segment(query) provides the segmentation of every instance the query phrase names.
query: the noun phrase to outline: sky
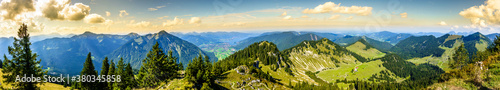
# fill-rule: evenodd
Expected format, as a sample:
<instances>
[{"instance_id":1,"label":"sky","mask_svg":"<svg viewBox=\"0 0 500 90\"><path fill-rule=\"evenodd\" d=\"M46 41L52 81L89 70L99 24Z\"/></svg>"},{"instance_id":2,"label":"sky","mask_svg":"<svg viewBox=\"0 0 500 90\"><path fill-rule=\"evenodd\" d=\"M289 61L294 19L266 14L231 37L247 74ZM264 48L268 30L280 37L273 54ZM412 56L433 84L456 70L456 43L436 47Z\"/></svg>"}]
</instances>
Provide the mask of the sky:
<instances>
[{"instance_id":1,"label":"sky","mask_svg":"<svg viewBox=\"0 0 500 90\"><path fill-rule=\"evenodd\" d=\"M26 23L31 34L36 35L57 33L62 35L69 34L80 34L86 31L109 34L125 34L133 32L141 34L154 33L163 30L170 32L206 32L225 31L248 32L283 31L306 31L341 32L368 32L387 31L404 33L425 32L441 32L445 33L450 31L463 32L479 32L486 34L500 32L500 0L264 0L142 0L2 0L0 6L0 37L7 37L16 35L16 31L22 23Z\"/></svg>"}]
</instances>

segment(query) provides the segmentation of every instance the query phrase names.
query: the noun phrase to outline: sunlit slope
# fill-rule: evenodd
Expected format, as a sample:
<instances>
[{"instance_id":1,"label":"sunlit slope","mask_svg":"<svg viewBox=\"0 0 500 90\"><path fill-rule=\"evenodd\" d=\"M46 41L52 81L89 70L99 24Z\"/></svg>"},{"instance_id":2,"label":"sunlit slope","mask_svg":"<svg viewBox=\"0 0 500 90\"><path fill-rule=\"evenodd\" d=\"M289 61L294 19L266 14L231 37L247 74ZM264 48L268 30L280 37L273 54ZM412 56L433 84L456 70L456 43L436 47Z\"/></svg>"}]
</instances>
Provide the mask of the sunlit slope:
<instances>
[{"instance_id":1,"label":"sunlit slope","mask_svg":"<svg viewBox=\"0 0 500 90\"><path fill-rule=\"evenodd\" d=\"M364 39L361 39L356 42L352 44L345 48L355 53L364 57L365 58L371 59L383 57L386 54L382 52L373 47L367 43Z\"/></svg>"},{"instance_id":2,"label":"sunlit slope","mask_svg":"<svg viewBox=\"0 0 500 90\"><path fill-rule=\"evenodd\" d=\"M484 51L490 44L489 39L483 35L479 33L475 33L465 37L460 35L453 35L447 34L442 36L438 38L440 43L442 44L437 47L445 51L439 56L431 55L423 57L414 57L410 59L406 60L417 64L427 63L432 64L438 66L445 71L450 70L448 66L449 60L455 52L456 48L458 48L462 43L470 54L468 55L472 55L472 54L477 52L478 51Z\"/></svg>"}]
</instances>

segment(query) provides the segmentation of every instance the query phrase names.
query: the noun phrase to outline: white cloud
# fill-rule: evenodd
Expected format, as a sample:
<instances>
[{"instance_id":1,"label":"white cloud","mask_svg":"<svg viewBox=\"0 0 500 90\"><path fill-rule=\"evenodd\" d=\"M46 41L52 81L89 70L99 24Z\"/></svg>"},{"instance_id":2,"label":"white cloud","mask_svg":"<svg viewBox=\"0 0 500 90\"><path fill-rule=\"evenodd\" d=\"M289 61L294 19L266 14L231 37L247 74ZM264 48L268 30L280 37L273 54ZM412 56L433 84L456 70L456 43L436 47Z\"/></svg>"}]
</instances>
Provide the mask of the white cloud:
<instances>
[{"instance_id":1,"label":"white cloud","mask_svg":"<svg viewBox=\"0 0 500 90\"><path fill-rule=\"evenodd\" d=\"M350 17L346 18L348 20L353 19L353 16L348 16Z\"/></svg>"},{"instance_id":2,"label":"white cloud","mask_svg":"<svg viewBox=\"0 0 500 90\"><path fill-rule=\"evenodd\" d=\"M110 12L106 11L106 16L110 16L112 14Z\"/></svg>"},{"instance_id":3,"label":"white cloud","mask_svg":"<svg viewBox=\"0 0 500 90\"><path fill-rule=\"evenodd\" d=\"M161 8L165 7L165 5L161 6L157 6L154 8L148 8L149 11L155 11Z\"/></svg>"},{"instance_id":4,"label":"white cloud","mask_svg":"<svg viewBox=\"0 0 500 90\"><path fill-rule=\"evenodd\" d=\"M189 21L190 24L200 24L201 22L201 21L200 17L191 17L191 19Z\"/></svg>"},{"instance_id":5,"label":"white cloud","mask_svg":"<svg viewBox=\"0 0 500 90\"><path fill-rule=\"evenodd\" d=\"M446 22L442 21L441 22L437 24L444 26L448 25Z\"/></svg>"},{"instance_id":6,"label":"white cloud","mask_svg":"<svg viewBox=\"0 0 500 90\"><path fill-rule=\"evenodd\" d=\"M104 19L101 15L95 14L91 14L87 16L87 18L86 16L84 20L85 22L90 24L101 23L105 22L105 17Z\"/></svg>"},{"instance_id":7,"label":"white cloud","mask_svg":"<svg viewBox=\"0 0 500 90\"><path fill-rule=\"evenodd\" d=\"M183 19L180 19L176 17L172 20L168 20L162 24L164 25L162 26L170 26L179 25L183 24Z\"/></svg>"},{"instance_id":8,"label":"white cloud","mask_svg":"<svg viewBox=\"0 0 500 90\"><path fill-rule=\"evenodd\" d=\"M110 25L111 25L115 23L111 20L106 20L101 24L109 26Z\"/></svg>"},{"instance_id":9,"label":"white cloud","mask_svg":"<svg viewBox=\"0 0 500 90\"><path fill-rule=\"evenodd\" d=\"M282 18L285 20L289 20L293 18L290 16L286 16Z\"/></svg>"},{"instance_id":10,"label":"white cloud","mask_svg":"<svg viewBox=\"0 0 500 90\"><path fill-rule=\"evenodd\" d=\"M5 20L13 20L17 18L15 17L19 17L17 16L26 12L32 12L36 10L34 4L34 0L2 0L0 6L0 16Z\"/></svg>"},{"instance_id":11,"label":"white cloud","mask_svg":"<svg viewBox=\"0 0 500 90\"><path fill-rule=\"evenodd\" d=\"M129 15L130 14L125 11L127 10L121 10L119 16L122 17Z\"/></svg>"},{"instance_id":12,"label":"white cloud","mask_svg":"<svg viewBox=\"0 0 500 90\"><path fill-rule=\"evenodd\" d=\"M165 5L161 6L156 6L157 9L165 7Z\"/></svg>"},{"instance_id":13,"label":"white cloud","mask_svg":"<svg viewBox=\"0 0 500 90\"><path fill-rule=\"evenodd\" d=\"M302 16L300 17L302 18L308 18L310 16L304 15Z\"/></svg>"},{"instance_id":14,"label":"white cloud","mask_svg":"<svg viewBox=\"0 0 500 90\"><path fill-rule=\"evenodd\" d=\"M328 18L330 19L336 19L340 17L340 15L332 15L332 16Z\"/></svg>"},{"instance_id":15,"label":"white cloud","mask_svg":"<svg viewBox=\"0 0 500 90\"><path fill-rule=\"evenodd\" d=\"M287 14L287 12L284 12L280 15L282 16L286 16Z\"/></svg>"},{"instance_id":16,"label":"white cloud","mask_svg":"<svg viewBox=\"0 0 500 90\"><path fill-rule=\"evenodd\" d=\"M159 9L153 8L148 8L149 11L155 11Z\"/></svg>"},{"instance_id":17,"label":"white cloud","mask_svg":"<svg viewBox=\"0 0 500 90\"><path fill-rule=\"evenodd\" d=\"M140 21L142 22L128 24L129 27L139 28L143 28L147 27L151 25L151 23L146 21Z\"/></svg>"},{"instance_id":18,"label":"white cloud","mask_svg":"<svg viewBox=\"0 0 500 90\"><path fill-rule=\"evenodd\" d=\"M486 23L491 24L499 24L500 22L500 0L488 0L484 2L484 4L477 6L473 6L469 8L465 9L458 14L465 18L470 19L472 25L479 27L487 27Z\"/></svg>"},{"instance_id":19,"label":"white cloud","mask_svg":"<svg viewBox=\"0 0 500 90\"><path fill-rule=\"evenodd\" d=\"M89 15L90 10L91 10L89 6L81 3L76 3L72 5L70 5L71 1L69 0L41 0L37 2L37 5L40 9L43 16L51 20L65 20L76 21L81 20L86 17L85 16Z\"/></svg>"},{"instance_id":20,"label":"white cloud","mask_svg":"<svg viewBox=\"0 0 500 90\"><path fill-rule=\"evenodd\" d=\"M399 14L401 15L401 18L407 18L407 13L406 12L404 13Z\"/></svg>"},{"instance_id":21,"label":"white cloud","mask_svg":"<svg viewBox=\"0 0 500 90\"><path fill-rule=\"evenodd\" d=\"M303 10L303 13L309 13L313 14L322 13L338 13L351 14L355 14L363 16L370 15L373 8L372 7L368 7L352 6L350 7L340 6L340 2L339 4L336 4L332 2L326 2L325 4L319 5L313 9L306 8L308 9Z\"/></svg>"}]
</instances>

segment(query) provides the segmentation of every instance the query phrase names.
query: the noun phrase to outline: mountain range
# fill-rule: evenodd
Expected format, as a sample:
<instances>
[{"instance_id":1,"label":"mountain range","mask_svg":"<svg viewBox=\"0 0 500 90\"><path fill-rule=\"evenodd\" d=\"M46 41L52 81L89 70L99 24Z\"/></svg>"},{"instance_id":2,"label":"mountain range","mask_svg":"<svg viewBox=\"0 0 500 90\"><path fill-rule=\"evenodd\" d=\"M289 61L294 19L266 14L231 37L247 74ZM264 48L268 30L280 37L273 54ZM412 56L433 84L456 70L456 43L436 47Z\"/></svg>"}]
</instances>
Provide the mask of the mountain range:
<instances>
[{"instance_id":1,"label":"mountain range","mask_svg":"<svg viewBox=\"0 0 500 90\"><path fill-rule=\"evenodd\" d=\"M255 37L251 37L240 41L237 45L233 46L237 49L242 49L251 44L257 42L263 41L267 41L272 42L277 45L278 49L281 50L287 49L296 45L305 40L317 40L323 38L319 36L312 33L301 33L292 31L288 31L286 32L276 32L264 33L260 35Z\"/></svg>"},{"instance_id":2,"label":"mountain range","mask_svg":"<svg viewBox=\"0 0 500 90\"><path fill-rule=\"evenodd\" d=\"M445 50L439 47L445 47L450 48L454 47L455 43L463 43L465 47L471 55L476 52L479 51L483 51L491 44L491 40L489 38L478 32L477 32L467 36L446 34L440 37L435 37L431 35L427 36L412 36L404 40L403 40L390 49L390 51L398 54L403 58L407 59L415 57L424 57L432 55L432 56L439 57L443 54Z\"/></svg>"},{"instance_id":3,"label":"mountain range","mask_svg":"<svg viewBox=\"0 0 500 90\"><path fill-rule=\"evenodd\" d=\"M85 33L68 38L54 38L42 40L43 41L34 42L32 46L33 52L38 54L40 59L42 60L41 64L45 67L51 68L49 71L64 73L74 74L78 74L80 69L83 67L83 63L88 53L91 51L95 65L99 65L95 67L100 67L100 63L102 59L104 59L105 55L110 53L124 44L129 40L140 36L135 33L131 33L127 35L119 35L101 34L97 34L90 32L85 32Z\"/></svg>"},{"instance_id":4,"label":"mountain range","mask_svg":"<svg viewBox=\"0 0 500 90\"><path fill-rule=\"evenodd\" d=\"M200 54L204 56L207 54L214 63L217 59L213 53L209 53L202 50L195 45L187 41L181 39L175 36L164 31L159 32L154 34L149 34L142 36L137 37L129 40L121 46L110 53L107 56L116 61L123 57L125 63L130 63L134 69L139 69L142 64L142 60L146 57L147 54L151 49L154 44L158 43L162 50L166 53L168 53L168 51L172 51L173 55L178 58L178 62L182 63L185 67L189 62L189 61L196 57Z\"/></svg>"}]
</instances>

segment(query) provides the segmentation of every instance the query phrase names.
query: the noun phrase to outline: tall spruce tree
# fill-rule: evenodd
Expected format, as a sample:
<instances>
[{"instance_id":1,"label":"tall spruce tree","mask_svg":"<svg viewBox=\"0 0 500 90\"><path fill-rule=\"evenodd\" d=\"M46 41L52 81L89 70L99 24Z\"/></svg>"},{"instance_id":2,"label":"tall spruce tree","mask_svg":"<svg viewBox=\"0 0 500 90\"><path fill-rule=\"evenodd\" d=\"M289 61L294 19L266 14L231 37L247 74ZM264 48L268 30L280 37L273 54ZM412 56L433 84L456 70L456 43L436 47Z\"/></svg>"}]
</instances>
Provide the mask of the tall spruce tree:
<instances>
[{"instance_id":1,"label":"tall spruce tree","mask_svg":"<svg viewBox=\"0 0 500 90\"><path fill-rule=\"evenodd\" d=\"M452 57L452 61L454 62L450 62L450 67L457 69L462 67L463 66L467 65L468 61L469 63L469 58L468 53L464 46L464 44L461 44L456 50Z\"/></svg>"},{"instance_id":2,"label":"tall spruce tree","mask_svg":"<svg viewBox=\"0 0 500 90\"><path fill-rule=\"evenodd\" d=\"M125 81L125 86L126 84L127 88L131 87L135 87L136 85L135 79L134 77L133 70L130 64L131 63L128 63L125 68L125 72L123 73L125 73L122 80Z\"/></svg>"},{"instance_id":3,"label":"tall spruce tree","mask_svg":"<svg viewBox=\"0 0 500 90\"><path fill-rule=\"evenodd\" d=\"M30 39L30 35L28 32L27 26L28 25L25 24L21 25L18 31L18 37L14 38L14 40L13 45L8 47L9 54L13 57L9 60L4 54L3 68L2 72L3 72L4 83L2 84L10 84L14 87L21 90L31 90L38 89L40 88L36 85L39 84L43 84L40 82L30 82L16 83L16 78L19 74L19 76L25 76L23 75L29 76L33 75L33 77L41 77L48 72L42 70L42 66L40 66L41 59L40 61L36 59L38 55L36 53L32 53L30 46L31 44Z\"/></svg>"},{"instance_id":4,"label":"tall spruce tree","mask_svg":"<svg viewBox=\"0 0 500 90\"><path fill-rule=\"evenodd\" d=\"M173 57L172 53L173 52L169 51L169 55L165 55L164 51L160 48L159 43L157 42L148 53L145 59L143 59L143 64L140 69L138 77L139 81L140 81L139 84L144 87L150 87L159 85L163 81L171 79L177 76L178 74L178 70L182 69L181 65L176 62L177 61L177 57Z\"/></svg>"},{"instance_id":5,"label":"tall spruce tree","mask_svg":"<svg viewBox=\"0 0 500 90\"><path fill-rule=\"evenodd\" d=\"M188 62L188 66L185 72L185 78L190 82L192 82L196 84L201 85L205 84L209 86L212 86L214 77L213 72L212 63L210 63L208 56L207 57L206 55L204 60L203 57L200 52L198 57L193 59L189 64Z\"/></svg>"},{"instance_id":6,"label":"tall spruce tree","mask_svg":"<svg viewBox=\"0 0 500 90\"><path fill-rule=\"evenodd\" d=\"M106 79L109 71L109 66L110 66L108 62L109 62L108 57L105 57L105 58L102 62L101 72L100 73L101 77L105 76L104 77L106 78L100 78L102 79ZM108 85L107 81L105 82L99 82L99 87L106 90L108 89ZM106 80L101 80L104 81Z\"/></svg>"},{"instance_id":7,"label":"tall spruce tree","mask_svg":"<svg viewBox=\"0 0 500 90\"><path fill-rule=\"evenodd\" d=\"M80 78L81 77L86 78L87 75L92 75L97 76L97 71L96 71L94 66L92 62L92 60L91 53L89 52L86 59L84 63L84 66L81 72ZM96 83L91 81L89 83L89 80L81 81L85 79L81 79L80 86L81 89L86 90L96 90L100 88L97 88L98 83L97 85Z\"/></svg>"},{"instance_id":8,"label":"tall spruce tree","mask_svg":"<svg viewBox=\"0 0 500 90\"><path fill-rule=\"evenodd\" d=\"M112 59L111 62L109 63L111 63L109 67L108 75L116 75L115 69L116 69L115 64ZM114 82L108 81L108 88L111 90L115 89L113 87ZM108 78L108 76L105 77Z\"/></svg>"},{"instance_id":9,"label":"tall spruce tree","mask_svg":"<svg viewBox=\"0 0 500 90\"><path fill-rule=\"evenodd\" d=\"M119 62L118 60L117 68L115 69L115 73L116 75L120 75L120 80L122 81L114 83L113 87L115 88L113 89L117 89L122 90L126 88L125 82L126 83L123 79L125 79L123 78L127 76L123 74L126 72L124 71L125 67L125 65L123 59L124 58L120 58Z\"/></svg>"}]
</instances>

